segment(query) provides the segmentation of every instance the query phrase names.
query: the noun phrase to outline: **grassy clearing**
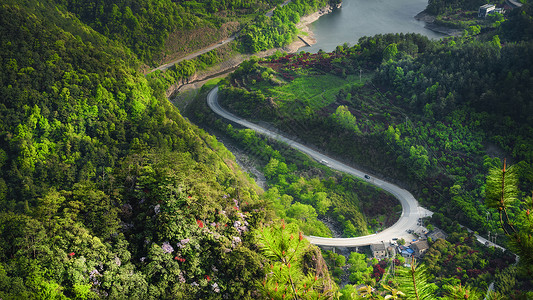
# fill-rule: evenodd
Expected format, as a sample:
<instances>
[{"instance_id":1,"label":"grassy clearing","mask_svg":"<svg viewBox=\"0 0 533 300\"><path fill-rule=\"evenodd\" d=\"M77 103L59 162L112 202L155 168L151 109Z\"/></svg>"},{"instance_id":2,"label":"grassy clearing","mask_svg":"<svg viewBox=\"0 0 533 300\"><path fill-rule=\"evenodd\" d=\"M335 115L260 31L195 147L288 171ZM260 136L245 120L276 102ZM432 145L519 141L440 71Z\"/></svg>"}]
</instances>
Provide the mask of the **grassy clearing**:
<instances>
[{"instance_id":1,"label":"grassy clearing","mask_svg":"<svg viewBox=\"0 0 533 300\"><path fill-rule=\"evenodd\" d=\"M303 77L299 77L286 85L275 87L270 89L270 94L282 104L298 100L313 109L320 109L336 101L336 96L340 90L350 88L353 86L362 86L366 81L370 79L369 75L363 76L360 83L359 76L354 75L350 75L344 78L330 74L325 75Z\"/></svg>"}]
</instances>

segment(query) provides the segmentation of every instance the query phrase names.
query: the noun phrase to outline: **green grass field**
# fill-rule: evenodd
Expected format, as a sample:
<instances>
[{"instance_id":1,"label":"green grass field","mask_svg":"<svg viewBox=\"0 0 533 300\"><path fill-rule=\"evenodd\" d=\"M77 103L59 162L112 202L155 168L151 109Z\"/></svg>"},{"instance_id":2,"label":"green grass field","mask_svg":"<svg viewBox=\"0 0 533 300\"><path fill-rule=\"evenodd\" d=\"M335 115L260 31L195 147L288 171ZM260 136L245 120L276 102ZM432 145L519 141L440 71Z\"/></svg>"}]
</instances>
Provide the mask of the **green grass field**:
<instances>
[{"instance_id":1,"label":"green grass field","mask_svg":"<svg viewBox=\"0 0 533 300\"><path fill-rule=\"evenodd\" d=\"M372 77L369 75L362 76L361 82L358 75L350 75L344 78L330 74L311 76L302 77L298 77L286 85L269 88L269 94L282 106L286 103L298 100L315 110L329 105L335 101L335 97L341 89L351 88L353 86L361 86Z\"/></svg>"}]
</instances>

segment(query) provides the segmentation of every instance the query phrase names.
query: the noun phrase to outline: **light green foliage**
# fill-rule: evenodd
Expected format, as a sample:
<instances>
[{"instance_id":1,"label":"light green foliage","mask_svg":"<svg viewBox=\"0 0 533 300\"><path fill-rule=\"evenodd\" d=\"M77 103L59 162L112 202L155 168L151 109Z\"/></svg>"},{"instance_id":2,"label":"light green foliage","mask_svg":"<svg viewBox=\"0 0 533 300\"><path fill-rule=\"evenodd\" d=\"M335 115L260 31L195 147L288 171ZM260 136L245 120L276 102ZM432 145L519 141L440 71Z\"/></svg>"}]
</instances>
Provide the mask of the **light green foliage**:
<instances>
[{"instance_id":1,"label":"light green foliage","mask_svg":"<svg viewBox=\"0 0 533 300\"><path fill-rule=\"evenodd\" d=\"M383 288L389 292L391 293L387 295L384 298L384 300L393 299L399 299L405 296L405 293L390 286L385 284L383 284Z\"/></svg>"},{"instance_id":2,"label":"light green foliage","mask_svg":"<svg viewBox=\"0 0 533 300\"><path fill-rule=\"evenodd\" d=\"M513 166L508 167L504 164L503 169L493 168L489 170L485 192L485 198L488 207L497 209L501 213L505 213L506 210L517 205L517 200L518 190L517 185L518 181L518 177Z\"/></svg>"},{"instance_id":3,"label":"light green foliage","mask_svg":"<svg viewBox=\"0 0 533 300\"><path fill-rule=\"evenodd\" d=\"M383 60L386 61L390 60L395 59L398 54L398 50L397 45L396 43L391 43L391 44L387 46L384 50L383 55Z\"/></svg>"},{"instance_id":4,"label":"light green foliage","mask_svg":"<svg viewBox=\"0 0 533 300\"><path fill-rule=\"evenodd\" d=\"M251 241L250 231L265 219L267 206L259 200L260 189L240 170L231 154L218 141L184 119L165 97L166 84L161 80L148 79L135 68L141 64L130 50L92 30L52 2L45 5L31 0L25 4L9 0L0 4L1 53L0 73L2 141L0 147L0 299L91 299L103 297L114 299L159 299L163 298L194 299L215 298L223 294L231 298L252 298L255 281L264 276L260 255ZM110 3L108 13L117 18L125 16L135 28L135 9ZM209 54L196 61L195 68L217 60ZM98 12L90 0L78 9Z\"/></svg>"},{"instance_id":5,"label":"light green foliage","mask_svg":"<svg viewBox=\"0 0 533 300\"><path fill-rule=\"evenodd\" d=\"M292 101L298 100L314 109L318 109L330 104L335 100L335 96L341 89L353 86L355 77L354 75L349 76L345 79L328 74L309 77L297 77L296 79L285 85L277 87L273 87L270 92L276 97L279 97L281 107L290 106Z\"/></svg>"},{"instance_id":6,"label":"light green foliage","mask_svg":"<svg viewBox=\"0 0 533 300\"><path fill-rule=\"evenodd\" d=\"M485 199L487 206L498 210L499 216L499 220L501 228L510 239L510 246L520 258L520 266L526 270L531 270L533 263L533 241L530 237L533 232L533 221L530 215L533 210L533 196L520 199L518 187L518 175L516 166L507 166L505 160L502 168L490 168L487 177L487 181L485 193Z\"/></svg>"},{"instance_id":7,"label":"light green foliage","mask_svg":"<svg viewBox=\"0 0 533 300\"><path fill-rule=\"evenodd\" d=\"M467 28L468 35L478 35L481 30L481 27L479 26L471 26Z\"/></svg>"},{"instance_id":8,"label":"light green foliage","mask_svg":"<svg viewBox=\"0 0 533 300\"><path fill-rule=\"evenodd\" d=\"M271 18L266 17L261 15L256 18L255 22L246 26L240 33L240 38L243 50L250 53L254 53L273 48L286 46L294 40L298 31L295 25L300 21L300 17L305 15L327 5L336 3L337 1L314 0L316 1L292 1L281 7L275 9Z\"/></svg>"},{"instance_id":9,"label":"light green foliage","mask_svg":"<svg viewBox=\"0 0 533 300\"><path fill-rule=\"evenodd\" d=\"M417 264L414 260L410 262L411 266L409 267L401 267L397 268L396 272L397 276L397 280L399 284L399 290L403 291L406 295L408 299L414 299L418 300L427 299L433 299L433 291L437 288L433 284L428 283L428 278L426 266Z\"/></svg>"},{"instance_id":10,"label":"light green foliage","mask_svg":"<svg viewBox=\"0 0 533 300\"><path fill-rule=\"evenodd\" d=\"M270 162L265 166L264 174L268 179L272 179L275 176L284 175L288 173L288 169L286 164L285 162L281 162L275 158L271 158Z\"/></svg>"},{"instance_id":11,"label":"light green foliage","mask_svg":"<svg viewBox=\"0 0 533 300\"><path fill-rule=\"evenodd\" d=\"M339 299L344 300L348 300L357 299L358 292L357 291L356 285L346 284L340 291L341 295Z\"/></svg>"},{"instance_id":12,"label":"light green foliage","mask_svg":"<svg viewBox=\"0 0 533 300\"><path fill-rule=\"evenodd\" d=\"M502 46L501 43L500 39L498 35L494 35L492 39L492 44L499 49L501 49Z\"/></svg>"},{"instance_id":13,"label":"light green foliage","mask_svg":"<svg viewBox=\"0 0 533 300\"><path fill-rule=\"evenodd\" d=\"M484 295L476 290L467 286L464 287L459 284L458 286L448 286L448 290L446 294L448 299L466 299L479 300L484 299Z\"/></svg>"},{"instance_id":14,"label":"light green foliage","mask_svg":"<svg viewBox=\"0 0 533 300\"><path fill-rule=\"evenodd\" d=\"M344 129L355 131L356 133L360 133L360 131L357 125L357 121L356 119L351 113L348 108L348 107L342 105L337 107L335 114L332 115L332 117L340 126L346 128Z\"/></svg>"},{"instance_id":15,"label":"light green foliage","mask_svg":"<svg viewBox=\"0 0 533 300\"><path fill-rule=\"evenodd\" d=\"M430 163L427 150L423 146L417 145L419 146L411 146L409 152L410 154L409 159L411 163L411 167L416 175L420 178L424 178L426 174L427 168L429 167Z\"/></svg>"},{"instance_id":16,"label":"light green foliage","mask_svg":"<svg viewBox=\"0 0 533 300\"><path fill-rule=\"evenodd\" d=\"M285 224L282 219L281 224L276 224L256 230L255 235L263 254L269 259L269 264L265 267L270 268L270 272L259 286L265 293L269 297L277 299L288 298L302 298L325 299L332 297L336 290L336 286L331 283L329 277L324 277L320 275L322 271L315 268L319 265L309 268L303 268L304 264L307 264L303 259L306 254L312 251L311 246L294 224Z\"/></svg>"},{"instance_id":17,"label":"light green foliage","mask_svg":"<svg viewBox=\"0 0 533 300\"><path fill-rule=\"evenodd\" d=\"M365 254L355 252L351 252L348 261L350 275L349 276L350 282L354 283L355 285L359 285L365 283L370 283L370 275L372 271L372 267L369 263Z\"/></svg>"}]
</instances>

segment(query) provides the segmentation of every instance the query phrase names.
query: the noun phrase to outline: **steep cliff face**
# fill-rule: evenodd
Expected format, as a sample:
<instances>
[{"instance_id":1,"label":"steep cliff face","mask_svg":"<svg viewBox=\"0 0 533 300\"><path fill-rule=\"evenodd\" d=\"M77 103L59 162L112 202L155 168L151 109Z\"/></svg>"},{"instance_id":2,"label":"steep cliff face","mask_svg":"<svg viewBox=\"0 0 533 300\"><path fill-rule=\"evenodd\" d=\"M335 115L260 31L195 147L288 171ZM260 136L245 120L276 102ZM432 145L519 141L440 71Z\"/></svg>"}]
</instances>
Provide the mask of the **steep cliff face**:
<instances>
[{"instance_id":1,"label":"steep cliff face","mask_svg":"<svg viewBox=\"0 0 533 300\"><path fill-rule=\"evenodd\" d=\"M328 291L333 290L337 286L331 277L329 272L328 267L322 255L320 248L314 246L309 248L306 252L303 257L303 267L304 273L315 273L319 277L324 278L323 291Z\"/></svg>"}]
</instances>

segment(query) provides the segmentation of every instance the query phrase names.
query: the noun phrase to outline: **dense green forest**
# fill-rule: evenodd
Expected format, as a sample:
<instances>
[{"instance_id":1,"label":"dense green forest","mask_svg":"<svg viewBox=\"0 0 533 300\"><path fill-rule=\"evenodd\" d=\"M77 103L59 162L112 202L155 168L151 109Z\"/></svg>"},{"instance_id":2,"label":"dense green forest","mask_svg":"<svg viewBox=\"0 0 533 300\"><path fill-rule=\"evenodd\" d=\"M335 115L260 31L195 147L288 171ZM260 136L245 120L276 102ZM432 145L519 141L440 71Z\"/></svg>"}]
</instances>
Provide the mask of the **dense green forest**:
<instances>
[{"instance_id":1,"label":"dense green forest","mask_svg":"<svg viewBox=\"0 0 533 300\"><path fill-rule=\"evenodd\" d=\"M60 5L93 29L111 39L122 43L133 51L141 61L148 63L152 65L162 57L163 51L170 35L182 31L186 31L198 28L204 28L203 33L197 36L197 40L205 40L203 44L193 45L193 50L206 46L232 34L239 29L239 25L228 26L230 32L218 31L211 33L212 29L219 29L231 23L246 24L250 14L262 13L284 1L280 0L259 0L249 1L235 0L173 1L169 0L159 1L140 1L136 0L128 1L112 1L94 0L88 1L66 0L55 0L50 2ZM180 47L189 47L192 45L183 45ZM206 33L212 34L206 38Z\"/></svg>"},{"instance_id":2,"label":"dense green forest","mask_svg":"<svg viewBox=\"0 0 533 300\"><path fill-rule=\"evenodd\" d=\"M150 65L160 62L171 51L186 53L201 48L238 33L240 37L240 51L252 53L286 45L293 41L297 32L295 25L299 22L300 17L324 7L329 4L334 5L339 4L340 0L297 0L275 10L271 17L266 17L264 13L282 3L282 0L261 0L247 1L237 0L173 1L169 0L159 1L101 1L55 0L51 2L67 10L93 29L111 39L122 43L134 52L141 61Z\"/></svg>"},{"instance_id":3,"label":"dense green forest","mask_svg":"<svg viewBox=\"0 0 533 300\"><path fill-rule=\"evenodd\" d=\"M129 298L138 299L191 298L255 298L267 293L261 283L267 273L267 260L271 258L267 249L260 248L260 229L270 224L272 209L261 195L263 191L236 165L233 155L211 136L186 121L165 97L166 86L146 78L137 70L143 63L123 43L128 43L124 36L107 36L108 32L98 33L61 7L48 2L28 1L24 4L5 0L0 6L0 87L0 140L0 299L58 299ZM290 251L291 278L309 287L306 292L329 296L335 289L316 249L303 241L296 251L279 246L282 251ZM269 238L283 238L284 231L273 231ZM290 227L291 235L301 235L297 228ZM312 284L301 278L311 278Z\"/></svg>"},{"instance_id":4,"label":"dense green forest","mask_svg":"<svg viewBox=\"0 0 533 300\"><path fill-rule=\"evenodd\" d=\"M256 160L270 187L265 192L237 165L234 155L212 136L188 121L165 97L168 87L228 58L231 51L255 52L288 44L297 33L295 25L301 16L339 1L297 0L277 8L269 18L264 14L284 1L278 0L119 1L5 0L0 5L0 299L263 299L338 299L400 297L431 299L482 299L491 281L495 283L494 299L507 297L518 299L530 296L533 253L531 209L532 165L532 109L531 6L509 13L507 21L490 19L487 27L468 26L463 37L433 41L416 34L381 35L362 38L356 46L341 45L332 53L277 54L267 59L252 58L222 82L222 103L241 115L266 121L346 161L406 186L435 213L431 222L451 233L447 240L432 241L424 265L398 257L377 261L355 251L346 257L311 246L303 234L333 236L332 227L346 238L382 230L396 221L401 207L392 196L350 176L339 174L285 146L218 120L202 103L211 85L206 85L188 109L191 119L225 136ZM142 76L147 66L212 44L239 32L237 45L215 50L161 72ZM498 233L502 242L521 258L515 267L513 255L478 245L471 234L464 232L459 223L478 231ZM475 9L475 2L430 1L428 9L440 14ZM339 290L346 269L349 284ZM391 277L390 270L398 270L398 277Z\"/></svg>"},{"instance_id":5,"label":"dense green forest","mask_svg":"<svg viewBox=\"0 0 533 300\"><path fill-rule=\"evenodd\" d=\"M520 238L519 232L531 235L530 220L533 157L531 153L533 141L531 133L533 109L531 95L533 61L530 54L533 47L527 35L532 29L529 4L522 10L513 11L501 25L482 32L476 27L469 28L463 36L433 41L419 35L409 34L389 34L361 38L356 46L339 45L334 52L286 54L279 52L267 59L257 59L247 62L227 78L222 91L222 104L242 116L268 122L286 132L373 173L383 175L414 190L420 201L435 213L434 222L449 232L460 231L458 222L482 233L490 232L499 234L500 241L518 253L528 253L531 246L530 238ZM505 170L504 157L513 162L517 174L516 191L507 203L498 205L487 202L490 185L487 177L490 170ZM524 279L531 266L524 262L517 276ZM488 281L484 279L482 284L467 280L462 282L484 289ZM484 273L478 264L478 271L459 278L479 277ZM519 289L532 285L526 280Z\"/></svg>"},{"instance_id":6,"label":"dense green forest","mask_svg":"<svg viewBox=\"0 0 533 300\"><path fill-rule=\"evenodd\" d=\"M328 5L335 6L339 4L341 0L313 0L311 1L298 0L291 1L286 5L282 7L278 7L273 13L271 17L267 17L263 15L259 15L254 22L245 27L241 33L242 47L244 51L253 53L273 48L279 48L287 45L293 41L298 31L296 25L300 20L300 18L319 9Z\"/></svg>"},{"instance_id":7,"label":"dense green forest","mask_svg":"<svg viewBox=\"0 0 533 300\"><path fill-rule=\"evenodd\" d=\"M531 60L528 54L532 46L528 43L508 43L503 47L497 34L485 41L467 36L455 40L431 41L422 36L401 34L362 38L356 46L349 48L338 47L336 52L312 54L304 53L273 57L268 60L248 62L230 76L224 94L227 107L238 111L242 116L259 116L278 125L293 134L301 136L364 167L399 178L406 176L411 179L423 202L448 216L452 210L458 220L479 230L496 229L495 218L492 223L485 220L486 209L482 204L485 176L489 167L500 164L485 151L490 147L497 148L517 161L522 173L524 187L531 186L532 180L530 173L532 136L528 133L531 126L530 76ZM364 85L355 74L360 70L374 75ZM326 85L337 87L326 90ZM335 131L337 135L324 134ZM395 166L390 166L389 161L395 162Z\"/></svg>"}]
</instances>

